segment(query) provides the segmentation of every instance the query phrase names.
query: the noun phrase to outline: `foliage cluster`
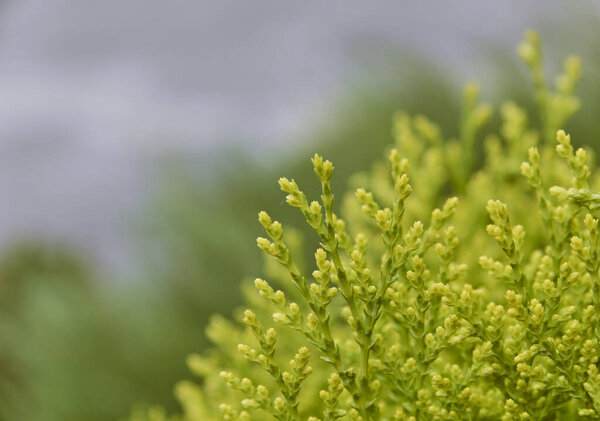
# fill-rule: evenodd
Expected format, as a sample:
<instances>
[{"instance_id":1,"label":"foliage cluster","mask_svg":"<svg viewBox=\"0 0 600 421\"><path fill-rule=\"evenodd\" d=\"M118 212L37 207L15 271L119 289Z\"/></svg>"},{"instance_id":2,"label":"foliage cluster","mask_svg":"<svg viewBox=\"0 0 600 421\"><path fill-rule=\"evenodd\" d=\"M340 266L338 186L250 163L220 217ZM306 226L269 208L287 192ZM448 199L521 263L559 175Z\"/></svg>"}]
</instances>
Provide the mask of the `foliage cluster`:
<instances>
[{"instance_id":1,"label":"foliage cluster","mask_svg":"<svg viewBox=\"0 0 600 421\"><path fill-rule=\"evenodd\" d=\"M484 158L481 167L476 169L475 148L480 131L491 117L491 107L479 102L477 85L466 86L459 138L445 141L438 127L426 118L398 113L394 118L394 143L387 160L352 178L355 191L342 198L340 214L335 212L331 181L334 165L316 154L311 161L321 185L321 201L310 201L295 181L283 177L278 181L288 204L300 211L320 243L314 254L314 264L302 261L303 239L262 211L258 217L267 234L256 242L267 256L266 279L254 280L255 291L245 290L250 309L243 311L243 326L215 316L207 332L216 347L204 356L193 355L187 360L191 371L201 377L201 385L182 381L175 390L183 405L183 415L168 418L160 408L134 409L130 420L242 420L261 419L325 421L343 420L540 420L600 418L600 374L598 370L600 308L599 255L600 179L589 151L574 148L569 135L560 129L580 106L573 92L580 75L580 61L572 56L565 61L564 71L552 85L545 80L539 36L530 31L517 51L531 71L539 113L540 129L531 126L526 112L514 103L502 104L500 133L487 136L483 141Z\"/></svg>"}]
</instances>

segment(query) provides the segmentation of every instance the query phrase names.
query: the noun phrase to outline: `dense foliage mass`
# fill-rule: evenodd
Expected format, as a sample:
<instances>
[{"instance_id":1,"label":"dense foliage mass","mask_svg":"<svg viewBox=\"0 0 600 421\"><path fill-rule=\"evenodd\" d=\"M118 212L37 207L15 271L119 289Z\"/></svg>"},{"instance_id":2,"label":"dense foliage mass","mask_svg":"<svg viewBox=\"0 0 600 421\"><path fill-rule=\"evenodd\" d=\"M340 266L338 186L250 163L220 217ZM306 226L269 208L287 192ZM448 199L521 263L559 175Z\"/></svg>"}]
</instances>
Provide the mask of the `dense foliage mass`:
<instances>
[{"instance_id":1,"label":"dense foliage mass","mask_svg":"<svg viewBox=\"0 0 600 421\"><path fill-rule=\"evenodd\" d=\"M444 140L438 127L422 116L410 117L400 112L394 118L394 144L385 163L376 164L370 173L358 174L350 181L357 190L343 198L337 214L331 189L332 163L316 155L311 159L322 188L321 201L309 201L295 181L283 177L278 181L288 204L298 209L319 238L313 264L302 260L302 238L263 212L258 217L267 234L256 241L269 258L265 278L254 280L255 291L246 290L249 309L243 312L243 326L215 316L207 332L216 347L204 356L194 355L188 359L189 368L202 379L199 385L183 381L175 390L183 405L183 416L168 417L158 408L134 409L131 420L310 420L557 420L600 417L600 375L598 368L600 329L600 236L598 230L600 211L600 174L594 171L590 153L572 146L570 136L559 129L580 106L573 92L581 71L577 58L567 58L563 72L552 86L544 77L539 38L530 32L518 51L532 73L541 128L533 129L524 110L513 103L502 104L500 133L485 137L482 163L475 154L478 134L492 116L490 106L479 103L477 86L466 86L459 139Z\"/></svg>"}]
</instances>

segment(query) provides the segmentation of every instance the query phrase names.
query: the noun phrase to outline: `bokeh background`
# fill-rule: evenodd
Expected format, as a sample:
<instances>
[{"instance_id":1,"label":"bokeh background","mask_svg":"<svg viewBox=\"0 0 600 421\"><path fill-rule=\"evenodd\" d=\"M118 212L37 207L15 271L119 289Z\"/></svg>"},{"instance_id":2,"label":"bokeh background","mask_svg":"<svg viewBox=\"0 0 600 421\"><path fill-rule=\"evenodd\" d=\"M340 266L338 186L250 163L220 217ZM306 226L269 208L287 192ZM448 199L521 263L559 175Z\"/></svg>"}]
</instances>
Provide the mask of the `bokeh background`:
<instances>
[{"instance_id":1,"label":"bokeh background","mask_svg":"<svg viewBox=\"0 0 600 421\"><path fill-rule=\"evenodd\" d=\"M390 139L390 115L399 108L438 120L446 136L456 135L462 84L475 79L481 82L483 97L497 108L503 98L512 98L531 109L531 86L514 50L525 29L534 27L543 35L548 73L556 74L565 55L575 53L583 58L584 72L579 91L584 107L568 127L577 143L600 144L600 1L516 1L493 2L343 1L321 2L162 0L0 0L0 420L106 420L124 417L135 402L152 402L176 409L172 388L177 380L188 377L184 357L207 346L203 330L210 313L230 314L240 301L239 284L261 273L262 259L253 242L260 231L255 214L264 207L280 219L301 223L284 205L275 180L287 175L316 188L308 158L317 150L336 163L336 188L343 191L345 177L377 160Z\"/></svg>"}]
</instances>

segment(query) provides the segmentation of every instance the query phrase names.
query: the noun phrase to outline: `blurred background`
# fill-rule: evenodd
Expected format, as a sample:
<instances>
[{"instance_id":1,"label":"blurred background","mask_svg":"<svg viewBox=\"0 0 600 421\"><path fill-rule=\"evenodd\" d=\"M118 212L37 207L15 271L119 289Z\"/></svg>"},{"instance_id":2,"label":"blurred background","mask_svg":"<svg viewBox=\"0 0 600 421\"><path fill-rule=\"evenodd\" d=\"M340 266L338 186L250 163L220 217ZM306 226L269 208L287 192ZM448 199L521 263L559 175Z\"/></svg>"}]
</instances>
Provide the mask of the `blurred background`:
<instances>
[{"instance_id":1,"label":"blurred background","mask_svg":"<svg viewBox=\"0 0 600 421\"><path fill-rule=\"evenodd\" d=\"M255 217L260 208L302 227L297 215L284 206L275 180L282 175L293 177L309 189L316 187L308 158L317 150L336 163L336 188L342 192L346 175L369 167L390 140L390 116L397 109L424 114L439 122L447 138L456 135L462 84L473 79L481 82L483 98L496 106L507 97L531 108L531 90L526 71L514 52L525 28L535 27L542 35L548 72L555 75L567 53L580 54L585 67L579 91L584 107L568 127L577 143L600 144L600 2L529 1L482 2L336 1L328 2L136 0L0 0L0 420L107 420L123 418L135 402L153 402L175 409L172 387L177 380L188 377L184 356L207 346L203 330L210 313L229 314L240 301L239 283L260 274L262 259L254 244L260 229Z\"/></svg>"}]
</instances>

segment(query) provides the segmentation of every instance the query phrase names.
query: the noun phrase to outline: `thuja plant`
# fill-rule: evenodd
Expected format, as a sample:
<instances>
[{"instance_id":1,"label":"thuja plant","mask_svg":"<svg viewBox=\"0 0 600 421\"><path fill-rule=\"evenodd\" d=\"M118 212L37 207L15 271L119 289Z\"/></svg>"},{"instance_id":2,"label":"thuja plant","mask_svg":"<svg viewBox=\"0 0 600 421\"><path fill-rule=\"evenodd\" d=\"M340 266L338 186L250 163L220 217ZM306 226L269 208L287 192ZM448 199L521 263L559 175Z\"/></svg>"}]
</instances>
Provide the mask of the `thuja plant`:
<instances>
[{"instance_id":1,"label":"thuja plant","mask_svg":"<svg viewBox=\"0 0 600 421\"><path fill-rule=\"evenodd\" d=\"M314 232L314 261L304 262L303 242L297 233L261 211L258 218L266 233L256 241L268 258L265 279L255 279L253 289L245 288L249 308L240 314L241 324L216 316L206 332L216 346L205 355L191 355L188 360L189 369L201 378L198 384L182 381L175 390L183 405L183 415L168 418L160 408L134 410L131 420L278 420L282 421L479 420L549 420L600 419L600 375L597 362L600 351L600 232L600 173L594 171L591 152L573 147L570 136L560 129L580 106L573 92L580 74L580 62L574 57L566 59L564 70L553 85L545 79L539 37L531 31L517 50L532 74L540 127L532 126L525 110L510 102L501 105L499 133L485 136L481 161L474 152L491 113L490 107L479 102L477 86L467 85L458 138L445 140L438 127L424 117L400 113L394 117L394 142L385 160L348 181L354 190L338 201L332 193L333 164L316 154L311 160L322 191L319 199L308 198L296 181L281 177L279 184L289 205L298 209Z\"/></svg>"}]
</instances>

